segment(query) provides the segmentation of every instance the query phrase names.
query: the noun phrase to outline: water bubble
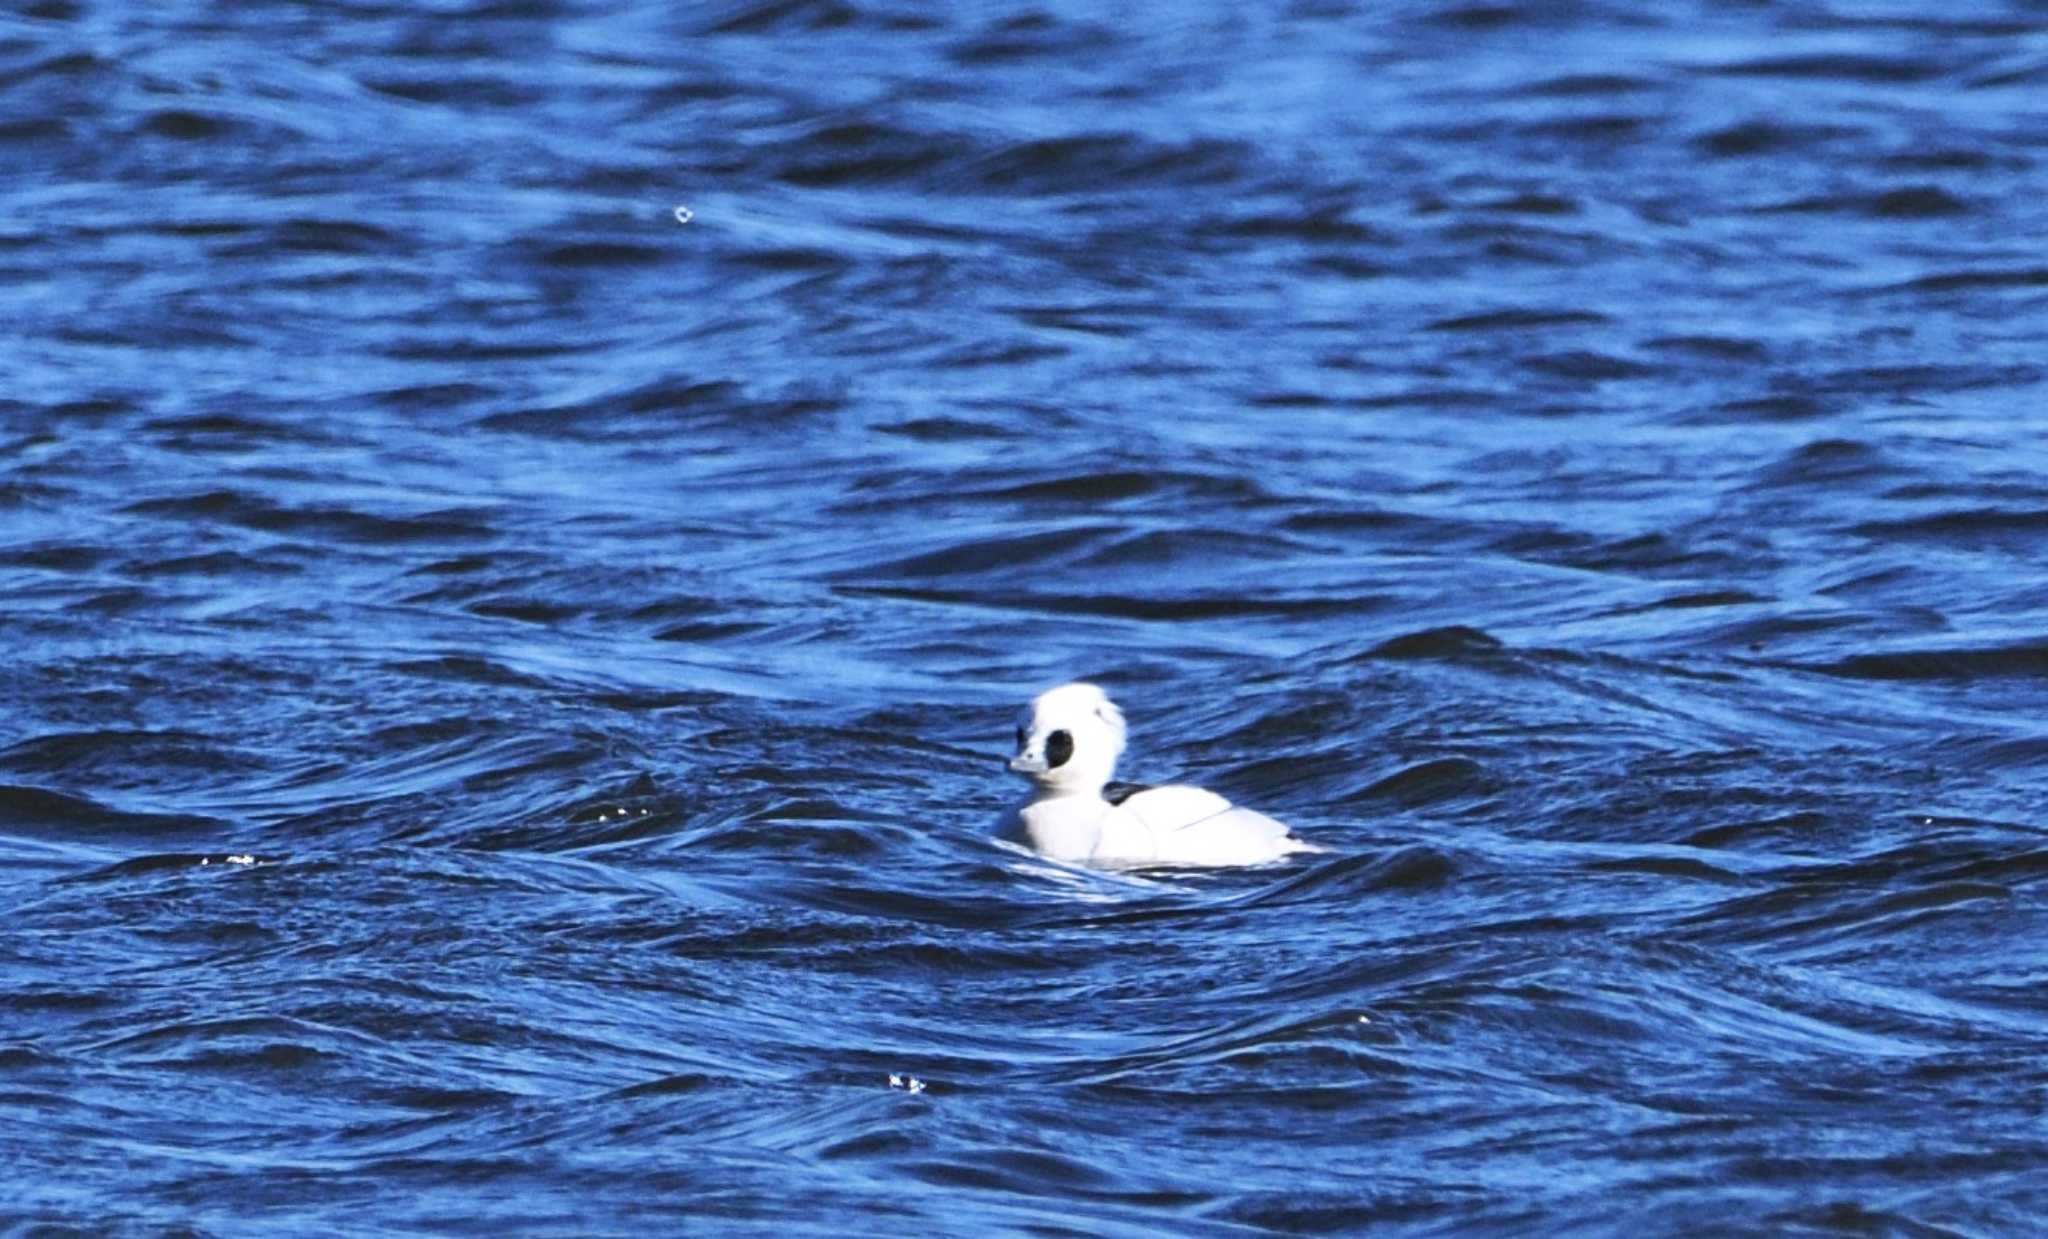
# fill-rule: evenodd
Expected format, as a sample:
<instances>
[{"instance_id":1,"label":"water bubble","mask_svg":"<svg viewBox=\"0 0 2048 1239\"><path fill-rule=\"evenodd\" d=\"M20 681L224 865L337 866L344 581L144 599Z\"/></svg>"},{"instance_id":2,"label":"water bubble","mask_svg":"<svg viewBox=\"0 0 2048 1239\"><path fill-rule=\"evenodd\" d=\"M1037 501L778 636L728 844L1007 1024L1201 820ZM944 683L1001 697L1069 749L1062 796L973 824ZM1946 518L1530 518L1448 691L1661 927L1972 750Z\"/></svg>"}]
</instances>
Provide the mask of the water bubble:
<instances>
[{"instance_id":1,"label":"water bubble","mask_svg":"<svg viewBox=\"0 0 2048 1239\"><path fill-rule=\"evenodd\" d=\"M678 204L674 209L674 217L679 224L687 224L695 217L687 206Z\"/></svg>"}]
</instances>

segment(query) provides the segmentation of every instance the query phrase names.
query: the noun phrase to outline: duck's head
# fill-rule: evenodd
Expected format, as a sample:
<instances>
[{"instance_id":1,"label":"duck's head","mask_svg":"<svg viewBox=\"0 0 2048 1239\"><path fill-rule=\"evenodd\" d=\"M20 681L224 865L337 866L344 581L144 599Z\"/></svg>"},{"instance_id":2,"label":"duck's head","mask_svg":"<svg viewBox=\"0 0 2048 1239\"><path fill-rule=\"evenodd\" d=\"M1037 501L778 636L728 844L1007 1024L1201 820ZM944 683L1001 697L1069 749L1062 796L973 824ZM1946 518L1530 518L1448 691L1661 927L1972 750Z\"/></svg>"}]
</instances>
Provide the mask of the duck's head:
<instances>
[{"instance_id":1,"label":"duck's head","mask_svg":"<svg viewBox=\"0 0 2048 1239\"><path fill-rule=\"evenodd\" d=\"M1017 730L1017 753L1008 763L1009 769L1030 778L1040 788L1057 793L1098 792L1112 777L1117 760L1125 746L1125 723L1120 710L1097 685L1074 681L1039 694L1025 711Z\"/></svg>"}]
</instances>

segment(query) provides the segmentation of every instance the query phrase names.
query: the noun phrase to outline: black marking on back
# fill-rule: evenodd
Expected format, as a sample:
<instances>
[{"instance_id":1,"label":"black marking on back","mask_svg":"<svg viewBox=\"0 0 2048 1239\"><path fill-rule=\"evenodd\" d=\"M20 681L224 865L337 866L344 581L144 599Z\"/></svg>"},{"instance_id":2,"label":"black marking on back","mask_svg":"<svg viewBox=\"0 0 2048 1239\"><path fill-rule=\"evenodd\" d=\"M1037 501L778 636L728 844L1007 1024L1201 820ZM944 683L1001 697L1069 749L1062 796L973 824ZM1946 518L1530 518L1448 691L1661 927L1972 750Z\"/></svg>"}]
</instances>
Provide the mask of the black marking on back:
<instances>
[{"instance_id":1,"label":"black marking on back","mask_svg":"<svg viewBox=\"0 0 2048 1239\"><path fill-rule=\"evenodd\" d=\"M1112 805L1120 805L1133 796L1142 792L1152 790L1157 785L1152 785L1124 782L1109 782L1103 789L1103 798Z\"/></svg>"}]
</instances>

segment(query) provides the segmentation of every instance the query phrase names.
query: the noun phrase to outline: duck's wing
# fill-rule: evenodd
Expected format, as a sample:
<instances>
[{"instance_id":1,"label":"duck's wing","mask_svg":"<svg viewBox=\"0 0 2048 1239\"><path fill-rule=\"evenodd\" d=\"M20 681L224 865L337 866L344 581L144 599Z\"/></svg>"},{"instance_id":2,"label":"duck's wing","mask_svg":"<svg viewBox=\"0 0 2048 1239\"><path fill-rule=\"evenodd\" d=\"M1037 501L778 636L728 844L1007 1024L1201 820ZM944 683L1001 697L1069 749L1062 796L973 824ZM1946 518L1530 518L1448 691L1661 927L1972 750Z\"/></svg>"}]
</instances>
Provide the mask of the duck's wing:
<instances>
[{"instance_id":1,"label":"duck's wing","mask_svg":"<svg viewBox=\"0 0 2048 1239\"><path fill-rule=\"evenodd\" d=\"M1155 860L1165 864L1226 865L1259 863L1314 848L1294 836L1285 824L1251 809L1236 806L1217 793L1186 785L1169 785L1138 790L1120 802L1121 815L1133 820L1149 839Z\"/></svg>"},{"instance_id":2,"label":"duck's wing","mask_svg":"<svg viewBox=\"0 0 2048 1239\"><path fill-rule=\"evenodd\" d=\"M1232 802L1213 792L1192 786L1176 784L1136 788L1116 802L1128 812L1136 815L1162 834L1182 831L1232 809Z\"/></svg>"}]
</instances>

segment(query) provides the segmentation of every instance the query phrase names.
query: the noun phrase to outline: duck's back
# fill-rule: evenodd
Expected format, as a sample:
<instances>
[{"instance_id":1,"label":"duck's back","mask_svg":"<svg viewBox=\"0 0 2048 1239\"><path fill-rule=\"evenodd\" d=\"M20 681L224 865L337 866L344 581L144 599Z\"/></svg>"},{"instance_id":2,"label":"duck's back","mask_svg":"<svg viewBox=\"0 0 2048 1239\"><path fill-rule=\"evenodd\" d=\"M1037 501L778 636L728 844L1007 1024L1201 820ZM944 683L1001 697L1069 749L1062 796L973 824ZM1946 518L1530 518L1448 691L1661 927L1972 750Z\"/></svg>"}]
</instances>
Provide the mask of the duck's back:
<instances>
[{"instance_id":1,"label":"duck's back","mask_svg":"<svg viewBox=\"0 0 2048 1239\"><path fill-rule=\"evenodd\" d=\"M1315 848L1294 837L1283 823L1250 809L1239 807L1214 792L1186 785L1170 785L1138 789L1120 797L1102 820L1100 837L1092 858L1099 862L1135 864L1226 865L1256 864Z\"/></svg>"}]
</instances>

